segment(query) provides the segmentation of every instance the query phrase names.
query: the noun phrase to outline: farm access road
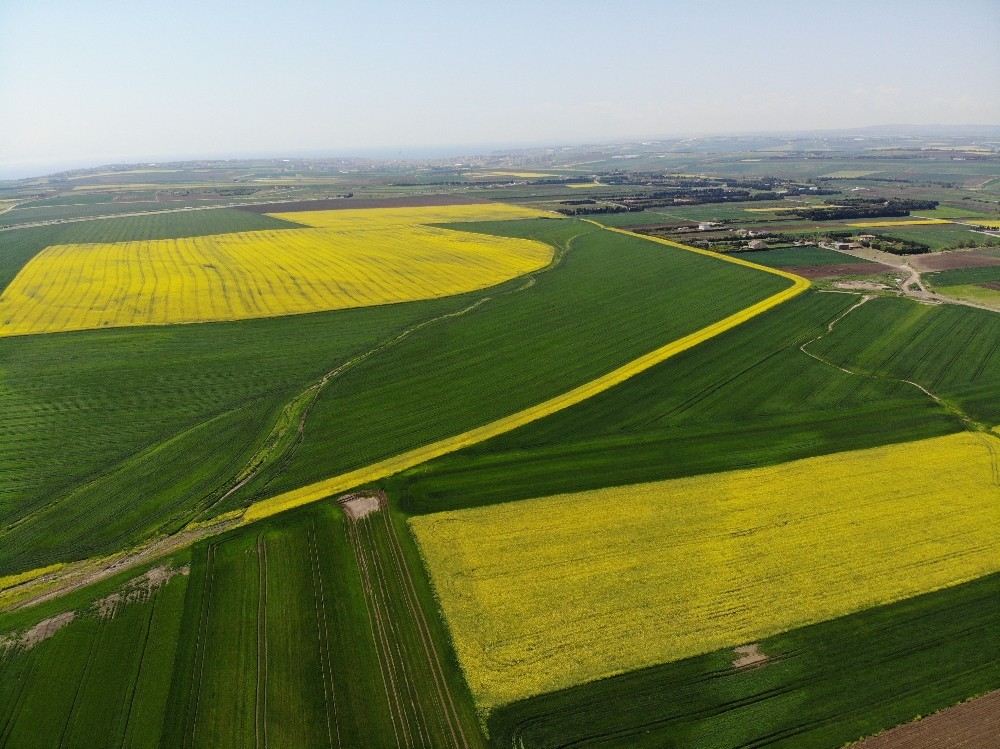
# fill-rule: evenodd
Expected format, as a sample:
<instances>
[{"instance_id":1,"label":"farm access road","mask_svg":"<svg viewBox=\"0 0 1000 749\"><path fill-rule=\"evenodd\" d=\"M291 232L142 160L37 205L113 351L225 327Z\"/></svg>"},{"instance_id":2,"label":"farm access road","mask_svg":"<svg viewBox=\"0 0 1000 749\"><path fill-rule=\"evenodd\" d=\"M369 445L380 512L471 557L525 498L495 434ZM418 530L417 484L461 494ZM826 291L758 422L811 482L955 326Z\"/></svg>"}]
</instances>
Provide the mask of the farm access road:
<instances>
[{"instance_id":1,"label":"farm access road","mask_svg":"<svg viewBox=\"0 0 1000 749\"><path fill-rule=\"evenodd\" d=\"M695 346L730 330L805 292L812 285L809 280L789 272L657 237L652 237L586 220L596 228L753 269L790 280L790 286L729 316L655 349L597 378L564 393L505 417L456 435L436 441L364 467L304 486L249 505L241 514L227 513L214 521L202 522L123 554L114 555L112 566L107 558L92 559L66 565L64 569L34 577L29 573L20 577L28 581L20 585L26 594L14 596L12 608L22 608L60 595L189 545L208 536L247 524L381 480L436 458L491 439L570 407L606 391ZM1 593L14 593L12 588Z\"/></svg>"},{"instance_id":2,"label":"farm access road","mask_svg":"<svg viewBox=\"0 0 1000 749\"><path fill-rule=\"evenodd\" d=\"M914 266L906 257L871 248L849 249L839 249L829 244L819 244L822 248L854 257L879 263L899 270L908 275L899 284L899 292L905 296L921 302L935 304L952 304L996 312L997 307L942 295L928 290L923 282L920 269ZM921 255L911 256L918 259Z\"/></svg>"}]
</instances>

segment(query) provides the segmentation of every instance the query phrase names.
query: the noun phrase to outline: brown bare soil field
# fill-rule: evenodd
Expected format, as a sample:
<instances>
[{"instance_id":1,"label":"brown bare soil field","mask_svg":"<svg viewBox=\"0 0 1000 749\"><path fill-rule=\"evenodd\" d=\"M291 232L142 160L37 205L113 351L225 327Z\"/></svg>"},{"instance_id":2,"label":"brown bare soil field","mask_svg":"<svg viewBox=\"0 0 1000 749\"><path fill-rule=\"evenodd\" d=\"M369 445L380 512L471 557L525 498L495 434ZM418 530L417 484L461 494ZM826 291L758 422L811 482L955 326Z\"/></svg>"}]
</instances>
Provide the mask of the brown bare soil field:
<instances>
[{"instance_id":1,"label":"brown bare soil field","mask_svg":"<svg viewBox=\"0 0 1000 749\"><path fill-rule=\"evenodd\" d=\"M891 272L894 268L878 263L865 262L861 263L851 263L824 265L787 267L782 269L811 279L850 275L868 275Z\"/></svg>"},{"instance_id":2,"label":"brown bare soil field","mask_svg":"<svg viewBox=\"0 0 1000 749\"><path fill-rule=\"evenodd\" d=\"M266 213L350 209L412 207L485 203L489 201L462 195L415 195L394 198L370 199L341 198L295 201L238 206L239 209L256 213Z\"/></svg>"},{"instance_id":3,"label":"brown bare soil field","mask_svg":"<svg viewBox=\"0 0 1000 749\"><path fill-rule=\"evenodd\" d=\"M986 267L1000 265L1000 257L982 254L972 251L962 251L948 252L943 252L914 256L910 258L911 265L921 272L928 272L969 268Z\"/></svg>"},{"instance_id":4,"label":"brown bare soil field","mask_svg":"<svg viewBox=\"0 0 1000 749\"><path fill-rule=\"evenodd\" d=\"M945 747L952 749L1000 749L1000 690L998 690L916 721L895 728L876 736L865 739L853 745L851 749L941 749Z\"/></svg>"},{"instance_id":5,"label":"brown bare soil field","mask_svg":"<svg viewBox=\"0 0 1000 749\"><path fill-rule=\"evenodd\" d=\"M989 281L980 285L987 289L1000 291L1000 281Z\"/></svg>"}]
</instances>

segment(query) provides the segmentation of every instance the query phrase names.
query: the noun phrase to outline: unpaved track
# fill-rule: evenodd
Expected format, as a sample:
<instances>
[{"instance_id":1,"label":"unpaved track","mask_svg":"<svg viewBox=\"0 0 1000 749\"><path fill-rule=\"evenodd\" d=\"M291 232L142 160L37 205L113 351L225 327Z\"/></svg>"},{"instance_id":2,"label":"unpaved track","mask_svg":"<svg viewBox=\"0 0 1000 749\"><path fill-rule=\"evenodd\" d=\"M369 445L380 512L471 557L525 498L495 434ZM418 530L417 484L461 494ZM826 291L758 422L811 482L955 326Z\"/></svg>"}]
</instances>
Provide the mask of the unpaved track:
<instances>
[{"instance_id":1,"label":"unpaved track","mask_svg":"<svg viewBox=\"0 0 1000 749\"><path fill-rule=\"evenodd\" d=\"M863 295L860 300L829 323L825 332L818 335L802 344L799 348L801 352L821 363L853 376L904 383L919 390L930 398L938 405L956 417L971 431L984 434L988 436L992 434L990 426L977 421L956 405L933 392L920 383L909 379L892 377L868 372L857 369L850 369L840 365L808 350L809 346L832 333L837 324L858 308L876 297L872 295ZM988 440L987 445L992 453L994 449Z\"/></svg>"},{"instance_id":2,"label":"unpaved track","mask_svg":"<svg viewBox=\"0 0 1000 749\"><path fill-rule=\"evenodd\" d=\"M989 305L943 295L929 291L924 284L915 258L912 265L908 258L912 256L900 256L869 248L850 250L841 250L829 245L819 245L825 249L853 257L869 260L891 267L908 275L900 282L898 292L902 295L921 302L933 304L950 304L997 312L997 308ZM922 257L918 255L912 258Z\"/></svg>"},{"instance_id":3,"label":"unpaved track","mask_svg":"<svg viewBox=\"0 0 1000 749\"><path fill-rule=\"evenodd\" d=\"M876 736L868 738L850 746L850 749L949 749L1000 749L1000 689L983 696L944 710L927 717L892 729Z\"/></svg>"},{"instance_id":4,"label":"unpaved track","mask_svg":"<svg viewBox=\"0 0 1000 749\"><path fill-rule=\"evenodd\" d=\"M45 592L20 599L15 607L32 605L101 579L129 567L190 545L200 539L228 530L237 522L244 525L378 481L436 458L491 439L575 405L610 389L685 351L741 325L805 292L812 285L809 280L783 270L758 265L748 261L656 237L651 237L585 220L598 229L713 258L718 261L747 267L792 281L789 287L729 316L651 351L601 376L559 395L510 415L459 434L442 439L361 468L301 487L249 505L239 519L201 526L196 530L185 529L176 534L155 541L116 560L111 568L100 560L87 560L64 571L49 574L31 582L45 581ZM74 581L68 585L59 584L68 575ZM519 288L530 288L532 278ZM465 309L451 315L469 312Z\"/></svg>"}]
</instances>

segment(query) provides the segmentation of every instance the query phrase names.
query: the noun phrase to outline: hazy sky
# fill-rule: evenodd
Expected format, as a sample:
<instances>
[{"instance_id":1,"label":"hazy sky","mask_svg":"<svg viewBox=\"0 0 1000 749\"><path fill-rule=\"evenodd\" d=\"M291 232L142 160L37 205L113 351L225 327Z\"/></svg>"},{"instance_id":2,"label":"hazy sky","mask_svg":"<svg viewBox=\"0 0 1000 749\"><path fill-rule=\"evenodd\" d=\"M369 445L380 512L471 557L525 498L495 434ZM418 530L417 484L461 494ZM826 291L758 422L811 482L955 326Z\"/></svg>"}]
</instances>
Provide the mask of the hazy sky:
<instances>
[{"instance_id":1,"label":"hazy sky","mask_svg":"<svg viewBox=\"0 0 1000 749\"><path fill-rule=\"evenodd\" d=\"M891 123L1000 124L1000 4L997 0L937 2L767 2L517 1L491 2L226 2L175 0L99 2L84 0L0 0L0 168L12 168L207 155L278 155L316 151L330 154L419 147L572 142L704 133L848 127Z\"/></svg>"}]
</instances>

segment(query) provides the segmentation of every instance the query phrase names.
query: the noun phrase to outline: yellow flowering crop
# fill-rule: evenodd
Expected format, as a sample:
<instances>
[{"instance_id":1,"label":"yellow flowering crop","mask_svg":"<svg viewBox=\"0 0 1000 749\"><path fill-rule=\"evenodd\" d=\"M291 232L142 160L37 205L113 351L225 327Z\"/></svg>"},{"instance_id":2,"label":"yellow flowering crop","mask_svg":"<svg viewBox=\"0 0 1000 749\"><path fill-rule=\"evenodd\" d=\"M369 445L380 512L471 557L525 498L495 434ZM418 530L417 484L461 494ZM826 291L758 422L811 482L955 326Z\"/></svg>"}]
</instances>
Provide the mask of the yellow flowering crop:
<instances>
[{"instance_id":1,"label":"yellow flowering crop","mask_svg":"<svg viewBox=\"0 0 1000 749\"><path fill-rule=\"evenodd\" d=\"M463 668L480 706L488 709L514 700L646 666L747 643L783 631L969 580L1000 569L1000 488L994 466L1000 444L992 435L964 433L935 439L807 459L775 466L558 496L412 518L410 522L427 563Z\"/></svg>"},{"instance_id":2,"label":"yellow flowering crop","mask_svg":"<svg viewBox=\"0 0 1000 749\"><path fill-rule=\"evenodd\" d=\"M0 336L124 326L243 319L358 307L444 296L491 286L550 263L553 250L542 242L435 228L428 223L531 217L544 214L536 210L497 204L483 204L313 212L286 214L290 220L308 224L310 228L256 231L176 239L89 244L69 244L48 247L28 262L0 297Z\"/></svg>"}]
</instances>

